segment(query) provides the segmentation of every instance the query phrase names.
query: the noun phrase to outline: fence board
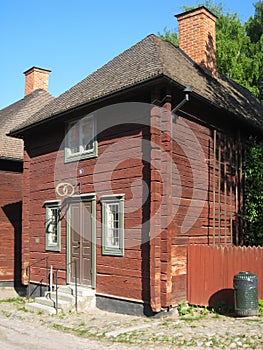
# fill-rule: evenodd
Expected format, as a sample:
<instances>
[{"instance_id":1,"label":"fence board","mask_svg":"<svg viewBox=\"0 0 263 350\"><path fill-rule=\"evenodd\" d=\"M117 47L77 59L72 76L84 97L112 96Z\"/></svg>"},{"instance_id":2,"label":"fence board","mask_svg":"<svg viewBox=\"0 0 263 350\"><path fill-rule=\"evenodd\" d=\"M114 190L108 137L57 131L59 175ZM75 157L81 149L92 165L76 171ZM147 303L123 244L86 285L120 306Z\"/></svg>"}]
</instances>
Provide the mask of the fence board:
<instances>
[{"instance_id":1,"label":"fence board","mask_svg":"<svg viewBox=\"0 0 263 350\"><path fill-rule=\"evenodd\" d=\"M263 299L263 247L247 247L225 246L212 246L192 244L188 246L188 269L187 274L188 290L187 295L189 304L208 306L216 306L217 303L224 301L229 304L233 304L233 281L234 275L242 271L248 271L256 274L258 278L258 291L259 299Z\"/></svg>"}]
</instances>

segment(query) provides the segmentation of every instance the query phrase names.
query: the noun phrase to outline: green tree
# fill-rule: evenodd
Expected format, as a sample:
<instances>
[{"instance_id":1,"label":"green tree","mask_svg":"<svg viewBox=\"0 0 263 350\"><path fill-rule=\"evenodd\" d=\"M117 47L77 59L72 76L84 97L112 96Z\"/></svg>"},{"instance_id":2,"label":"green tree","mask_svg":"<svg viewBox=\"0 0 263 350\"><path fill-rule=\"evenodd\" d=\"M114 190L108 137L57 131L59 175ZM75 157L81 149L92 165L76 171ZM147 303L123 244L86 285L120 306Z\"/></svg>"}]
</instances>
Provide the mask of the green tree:
<instances>
[{"instance_id":1,"label":"green tree","mask_svg":"<svg viewBox=\"0 0 263 350\"><path fill-rule=\"evenodd\" d=\"M250 17L248 21L247 21L245 25L247 34L251 41L250 53L254 60L254 67L253 81L252 83L256 90L257 90L256 94L262 102L263 100L263 2L259 1L254 4L255 8L255 12L254 17Z\"/></svg>"},{"instance_id":2,"label":"green tree","mask_svg":"<svg viewBox=\"0 0 263 350\"><path fill-rule=\"evenodd\" d=\"M263 214L262 216L263 208L263 144L251 136L247 144L244 165L244 172L243 172L245 179L244 185L245 195L244 200L245 210L245 214L244 218L246 227L245 226L244 243L246 245L263 245Z\"/></svg>"},{"instance_id":3,"label":"green tree","mask_svg":"<svg viewBox=\"0 0 263 350\"><path fill-rule=\"evenodd\" d=\"M254 17L250 17L246 24L246 29L247 33L250 38L252 43L256 43L259 42L261 37L263 33L263 2L259 1L254 4L255 8L255 12Z\"/></svg>"},{"instance_id":4,"label":"green tree","mask_svg":"<svg viewBox=\"0 0 263 350\"><path fill-rule=\"evenodd\" d=\"M178 35L176 31L172 31L166 28L164 29L164 34L158 33L158 34L161 38L166 40L172 43L177 46L178 46Z\"/></svg>"}]
</instances>

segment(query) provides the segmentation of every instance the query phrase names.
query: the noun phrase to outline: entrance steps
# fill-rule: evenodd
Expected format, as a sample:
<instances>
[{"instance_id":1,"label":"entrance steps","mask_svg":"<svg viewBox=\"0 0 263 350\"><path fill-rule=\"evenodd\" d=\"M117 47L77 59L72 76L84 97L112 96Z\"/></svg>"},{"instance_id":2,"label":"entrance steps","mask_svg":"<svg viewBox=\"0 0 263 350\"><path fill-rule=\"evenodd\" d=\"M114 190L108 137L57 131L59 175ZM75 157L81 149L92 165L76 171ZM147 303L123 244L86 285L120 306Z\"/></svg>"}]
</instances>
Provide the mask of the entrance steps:
<instances>
[{"instance_id":1,"label":"entrance steps","mask_svg":"<svg viewBox=\"0 0 263 350\"><path fill-rule=\"evenodd\" d=\"M75 286L69 285L64 286L58 286L58 304L57 306L58 312L67 312L76 310L76 298L77 300L77 311L81 311L83 312L95 308L96 304L95 297L95 291L87 287L77 286L77 299L75 293ZM56 292L54 291L45 292L45 297L36 297L34 302L30 302L26 303L25 307L28 311L32 311L41 313L56 314Z\"/></svg>"}]
</instances>

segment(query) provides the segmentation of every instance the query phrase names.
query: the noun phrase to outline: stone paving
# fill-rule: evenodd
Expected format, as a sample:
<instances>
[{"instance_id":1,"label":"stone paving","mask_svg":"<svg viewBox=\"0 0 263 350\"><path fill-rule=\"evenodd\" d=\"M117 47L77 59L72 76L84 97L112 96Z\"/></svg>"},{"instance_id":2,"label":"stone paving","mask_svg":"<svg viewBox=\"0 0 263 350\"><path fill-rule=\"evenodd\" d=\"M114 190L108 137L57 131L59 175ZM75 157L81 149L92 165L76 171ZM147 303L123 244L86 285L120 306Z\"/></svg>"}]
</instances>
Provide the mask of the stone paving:
<instances>
[{"instance_id":1,"label":"stone paving","mask_svg":"<svg viewBox=\"0 0 263 350\"><path fill-rule=\"evenodd\" d=\"M21 321L29 326L32 325L60 331L62 333L69 333L82 338L101 341L100 349L111 347L121 349L138 349L143 347L147 349L204 349L208 348L219 349L263 349L263 316L259 316L239 318L228 316L219 315L218 313L209 311L204 308L191 308L189 312L185 312L184 316L179 316L177 311L158 318L151 318L119 314L107 312L97 309L92 310L87 313L80 313L62 314L50 316L49 315L26 312L23 299L18 299L16 294L11 290L2 289L0 292L0 317L13 322L14 320ZM4 301L5 297L10 299Z\"/></svg>"}]
</instances>

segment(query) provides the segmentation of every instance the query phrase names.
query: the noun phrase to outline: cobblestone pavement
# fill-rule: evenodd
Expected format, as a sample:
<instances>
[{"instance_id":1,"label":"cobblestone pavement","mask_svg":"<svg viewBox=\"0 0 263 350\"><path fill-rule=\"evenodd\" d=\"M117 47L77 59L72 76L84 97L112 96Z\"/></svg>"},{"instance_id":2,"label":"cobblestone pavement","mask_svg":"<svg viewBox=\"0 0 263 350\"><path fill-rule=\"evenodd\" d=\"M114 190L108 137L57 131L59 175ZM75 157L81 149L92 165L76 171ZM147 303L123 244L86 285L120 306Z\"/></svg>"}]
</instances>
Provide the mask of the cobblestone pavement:
<instances>
[{"instance_id":1,"label":"cobblestone pavement","mask_svg":"<svg viewBox=\"0 0 263 350\"><path fill-rule=\"evenodd\" d=\"M87 349L142 349L184 349L191 350L211 348L216 349L263 349L263 316L238 318L224 316L201 309L191 310L192 312L180 317L177 312L158 318L149 318L111 313L95 309L87 313L77 313L53 315L38 314L25 311L23 299L18 299L13 290L1 289L0 294L0 349L14 350L27 349L43 344L47 350L59 345L61 348L78 350Z\"/></svg>"}]
</instances>

